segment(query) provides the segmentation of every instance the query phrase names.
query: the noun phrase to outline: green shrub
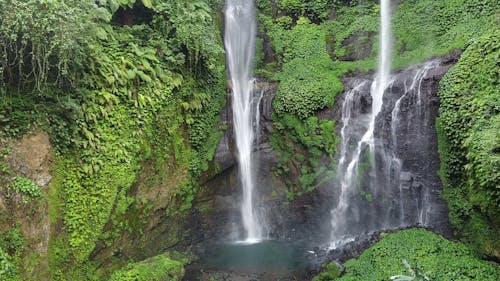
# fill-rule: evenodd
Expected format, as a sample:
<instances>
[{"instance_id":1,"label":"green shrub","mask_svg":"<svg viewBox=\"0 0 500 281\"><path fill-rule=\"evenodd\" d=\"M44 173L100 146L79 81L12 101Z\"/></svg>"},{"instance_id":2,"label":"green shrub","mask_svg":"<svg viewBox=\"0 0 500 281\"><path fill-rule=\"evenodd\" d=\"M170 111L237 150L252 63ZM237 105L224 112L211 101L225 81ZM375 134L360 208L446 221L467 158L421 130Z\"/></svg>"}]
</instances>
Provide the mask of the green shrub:
<instances>
[{"instance_id":1,"label":"green shrub","mask_svg":"<svg viewBox=\"0 0 500 281\"><path fill-rule=\"evenodd\" d=\"M341 269L338 264L337 264L333 262L328 262L322 266L320 272L317 276L313 277L312 281L330 281L335 279L341 275Z\"/></svg>"},{"instance_id":2,"label":"green shrub","mask_svg":"<svg viewBox=\"0 0 500 281\"><path fill-rule=\"evenodd\" d=\"M15 265L10 261L11 257L5 252L0 247L0 278L1 280L10 281L20 281L20 280L17 276L17 269Z\"/></svg>"},{"instance_id":3,"label":"green shrub","mask_svg":"<svg viewBox=\"0 0 500 281\"><path fill-rule=\"evenodd\" d=\"M26 244L26 240L22 234L20 230L19 225L13 228L0 234L0 249L2 249L12 256L16 256L17 257L21 255L24 248Z\"/></svg>"},{"instance_id":4,"label":"green shrub","mask_svg":"<svg viewBox=\"0 0 500 281\"><path fill-rule=\"evenodd\" d=\"M335 96L343 90L342 84L338 78L331 64L321 58L313 59L295 59L290 62L285 64L282 71L277 76L281 81L279 90L273 102L273 108L277 114L290 113L302 119L306 118L314 114L317 110L333 106Z\"/></svg>"},{"instance_id":5,"label":"green shrub","mask_svg":"<svg viewBox=\"0 0 500 281\"><path fill-rule=\"evenodd\" d=\"M498 28L488 32L466 49L459 61L445 76L440 83L441 87L440 93L441 103L438 124L441 163L441 176L444 186L445 196L448 201L450 210L450 220L465 240L471 242L481 253L494 254L500 247L499 237L500 192L498 188L500 184L500 137L499 133L500 123L500 92L498 88L499 77L497 72L491 70L498 67L498 57L500 53L500 38Z\"/></svg>"},{"instance_id":6,"label":"green shrub","mask_svg":"<svg viewBox=\"0 0 500 281\"><path fill-rule=\"evenodd\" d=\"M130 264L112 274L108 281L180 281L184 274L183 262L172 260L166 255L161 255L148 259L144 261Z\"/></svg>"},{"instance_id":7,"label":"green shrub","mask_svg":"<svg viewBox=\"0 0 500 281\"><path fill-rule=\"evenodd\" d=\"M362 253L359 258L349 260L344 264L345 272L338 280L367 281L386 281L398 275L405 276L415 276L415 280L424 280L424 275L433 281L466 280L498 280L500 276L500 269L498 265L481 260L469 249L465 245L449 241L438 235L423 229L410 229L387 235L380 241Z\"/></svg>"},{"instance_id":8,"label":"green shrub","mask_svg":"<svg viewBox=\"0 0 500 281\"><path fill-rule=\"evenodd\" d=\"M279 0L278 3L278 7L284 12L291 15L298 16L302 15L305 7L305 5L302 0Z\"/></svg>"}]
</instances>

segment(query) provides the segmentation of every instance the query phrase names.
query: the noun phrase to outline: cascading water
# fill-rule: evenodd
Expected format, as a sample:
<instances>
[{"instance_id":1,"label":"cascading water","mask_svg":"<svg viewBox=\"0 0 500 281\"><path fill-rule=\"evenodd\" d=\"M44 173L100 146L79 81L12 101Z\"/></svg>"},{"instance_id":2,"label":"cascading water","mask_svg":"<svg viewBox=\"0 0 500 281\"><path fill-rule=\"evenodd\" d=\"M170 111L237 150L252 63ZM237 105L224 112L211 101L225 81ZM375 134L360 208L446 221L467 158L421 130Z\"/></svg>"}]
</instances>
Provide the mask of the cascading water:
<instances>
[{"instance_id":1,"label":"cascading water","mask_svg":"<svg viewBox=\"0 0 500 281\"><path fill-rule=\"evenodd\" d=\"M371 111L369 117L368 126L364 134L358 143L354 153L348 163L346 154L342 155L338 168L338 174L340 178L340 184L341 192L339 200L336 207L332 211L332 225L333 229L331 238L332 242L331 248L334 248L347 239L351 239L347 236L345 221L349 204L348 200L351 192L350 189L355 188L355 181L357 178L360 166L360 159L368 148L368 158L372 160L371 166L376 166L376 161L374 161L376 147L374 134L376 119L379 113L382 109L384 92L388 85L390 77L391 55L391 30L390 7L390 0L381 0L381 23L380 42L379 63L377 75L371 86ZM347 103L351 99L348 95L345 100ZM347 152L348 145L344 143L344 148ZM350 94L354 95L356 91L352 91ZM344 120L344 127L348 123ZM341 136L344 141L346 136ZM353 216L359 216L354 213ZM345 134L345 128L343 130Z\"/></svg>"},{"instance_id":2,"label":"cascading water","mask_svg":"<svg viewBox=\"0 0 500 281\"><path fill-rule=\"evenodd\" d=\"M241 210L243 225L246 232L245 241L249 243L262 240L263 232L258 213L255 209L254 205L255 189L254 182L252 154L255 135L253 126L254 122L253 119L255 110L252 105L253 83L251 75L253 61L256 32L255 10L253 1L243 0L227 0L225 14L225 43L227 63L232 84L232 103L234 131L238 156L238 162L243 194Z\"/></svg>"},{"instance_id":3,"label":"cascading water","mask_svg":"<svg viewBox=\"0 0 500 281\"><path fill-rule=\"evenodd\" d=\"M417 135L413 137L421 143L427 142L420 136L427 135L420 129L425 128L430 116L423 116L422 110L424 103L422 95L422 83L429 71L439 66L439 60L433 60L416 67L412 69L413 76L404 81L404 91L402 96L397 99L391 112L391 121L390 125L392 149L385 149L386 159L389 158L389 164L386 173L392 184L396 184L399 186L400 200L400 215L399 213L401 227L407 225L405 206L405 200L403 197L404 191L400 182L402 168L402 162L398 155L398 150L404 146L404 142L398 133L402 124L406 125L404 129L408 132L416 128ZM418 225L426 225L430 206L428 203L429 199L429 190L426 189L420 204L416 202L417 207L415 211L418 215ZM401 106L402 102L409 99L413 100L415 105L413 112L406 113L413 116L409 118L414 118L414 122L402 122ZM396 179L390 174L399 175Z\"/></svg>"}]
</instances>

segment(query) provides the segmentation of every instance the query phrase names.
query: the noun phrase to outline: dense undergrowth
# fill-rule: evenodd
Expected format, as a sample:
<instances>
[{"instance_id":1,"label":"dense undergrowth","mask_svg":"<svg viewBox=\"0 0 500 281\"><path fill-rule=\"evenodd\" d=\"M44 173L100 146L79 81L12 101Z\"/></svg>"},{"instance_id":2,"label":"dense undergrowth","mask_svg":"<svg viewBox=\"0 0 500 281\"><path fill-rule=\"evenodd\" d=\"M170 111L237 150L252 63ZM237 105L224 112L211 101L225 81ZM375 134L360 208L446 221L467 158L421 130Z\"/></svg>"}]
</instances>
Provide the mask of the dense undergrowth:
<instances>
[{"instance_id":1,"label":"dense undergrowth","mask_svg":"<svg viewBox=\"0 0 500 281\"><path fill-rule=\"evenodd\" d=\"M343 273L339 278L340 272L338 267L333 265L326 267L322 273L312 280L317 281L338 280L367 281L406 280L429 280L438 281L461 280L498 280L500 276L500 269L497 265L481 260L467 247L459 243L449 241L438 235L423 229L411 229L388 235L367 250L359 258L348 260L344 265Z\"/></svg>"},{"instance_id":2,"label":"dense undergrowth","mask_svg":"<svg viewBox=\"0 0 500 281\"><path fill-rule=\"evenodd\" d=\"M105 1L0 1L0 54L2 79L0 83L0 123L2 136L16 137L36 126L49 132L56 151L55 177L51 184L51 191L47 196L50 203L50 217L53 229L49 246L49 266L53 280L93 280L92 273L98 264L88 261L97 244L113 245L124 232L142 234L142 226L147 220L131 222L124 218L129 210L146 213L153 203L135 198L131 194L144 162L156 167L155 174L165 173L165 163L184 176L168 189L176 215L181 216L189 210L198 184L198 177L208 169L208 163L213 157L220 133L216 128L219 114L225 102L225 84L224 57L217 14L221 4L218 0L166 1L133 0ZM6 258L2 251L2 262L10 275L16 265L15 259ZM146 266L142 265L129 270L141 271Z\"/></svg>"},{"instance_id":3,"label":"dense undergrowth","mask_svg":"<svg viewBox=\"0 0 500 281\"><path fill-rule=\"evenodd\" d=\"M318 153L308 153L308 137L324 143L323 134L318 130L316 134L298 134L302 127L308 127L311 122L306 120L320 110L332 107L336 96L344 90L341 81L343 76L375 69L378 50L379 6L377 1L345 1L327 0L323 1L289 0L270 1L258 0L260 30L264 35L261 42L271 48L260 47L268 52L257 61L257 74L280 82L280 86L273 104L274 113L273 122L277 130L274 134L272 145L279 152L280 162L276 169L280 173L287 173L294 178L308 178L308 180L289 182L290 193L310 191L331 175L318 170L315 164L319 161ZM498 9L496 1L460 0L438 1L427 0L421 1L407 0L394 7L393 18L394 39L393 46L393 69L405 67L425 60L433 56L444 55L456 49L462 49L498 23ZM320 148L321 152L333 159L334 149L328 150ZM327 161L323 161L323 166L333 166Z\"/></svg>"},{"instance_id":4,"label":"dense undergrowth","mask_svg":"<svg viewBox=\"0 0 500 281\"><path fill-rule=\"evenodd\" d=\"M141 262L133 263L129 264L123 268L113 273L108 281L149 281L153 280L158 281L180 281L184 273L183 262L173 260L165 255L160 255Z\"/></svg>"},{"instance_id":5,"label":"dense undergrowth","mask_svg":"<svg viewBox=\"0 0 500 281\"><path fill-rule=\"evenodd\" d=\"M446 75L441 82L440 95L441 99L440 116L438 123L441 162L441 176L444 187L445 196L449 203L451 222L463 237L465 241L470 242L479 252L498 257L500 246L500 189L500 77L498 72L500 51L500 30L495 28L480 37L467 48L457 64Z\"/></svg>"}]
</instances>

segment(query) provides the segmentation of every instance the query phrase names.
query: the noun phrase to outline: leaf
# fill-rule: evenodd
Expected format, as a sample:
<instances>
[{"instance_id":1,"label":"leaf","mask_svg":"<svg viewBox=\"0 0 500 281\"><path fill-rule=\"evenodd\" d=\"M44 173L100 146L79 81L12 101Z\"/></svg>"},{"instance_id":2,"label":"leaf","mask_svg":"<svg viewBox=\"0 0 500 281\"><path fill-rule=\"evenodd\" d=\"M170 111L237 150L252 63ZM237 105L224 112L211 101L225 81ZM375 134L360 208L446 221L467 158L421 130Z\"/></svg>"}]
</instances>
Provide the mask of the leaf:
<instances>
[{"instance_id":1,"label":"leaf","mask_svg":"<svg viewBox=\"0 0 500 281\"><path fill-rule=\"evenodd\" d=\"M149 9L153 9L153 5L151 1L152 0L142 0L143 5L147 8Z\"/></svg>"},{"instance_id":2,"label":"leaf","mask_svg":"<svg viewBox=\"0 0 500 281\"><path fill-rule=\"evenodd\" d=\"M119 7L119 3L115 0L108 0L108 6L112 14L113 14L117 11Z\"/></svg>"},{"instance_id":3,"label":"leaf","mask_svg":"<svg viewBox=\"0 0 500 281\"><path fill-rule=\"evenodd\" d=\"M95 34L98 39L102 40L106 40L107 38L107 33L105 29L100 26L95 29Z\"/></svg>"},{"instance_id":4,"label":"leaf","mask_svg":"<svg viewBox=\"0 0 500 281\"><path fill-rule=\"evenodd\" d=\"M131 80L135 79L136 75L136 71L132 70L128 70L126 71L127 75L127 77L130 81Z\"/></svg>"},{"instance_id":5,"label":"leaf","mask_svg":"<svg viewBox=\"0 0 500 281\"><path fill-rule=\"evenodd\" d=\"M146 82L150 83L152 81L151 77L150 77L143 72L141 71L137 71L137 73L141 79L145 81Z\"/></svg>"}]
</instances>

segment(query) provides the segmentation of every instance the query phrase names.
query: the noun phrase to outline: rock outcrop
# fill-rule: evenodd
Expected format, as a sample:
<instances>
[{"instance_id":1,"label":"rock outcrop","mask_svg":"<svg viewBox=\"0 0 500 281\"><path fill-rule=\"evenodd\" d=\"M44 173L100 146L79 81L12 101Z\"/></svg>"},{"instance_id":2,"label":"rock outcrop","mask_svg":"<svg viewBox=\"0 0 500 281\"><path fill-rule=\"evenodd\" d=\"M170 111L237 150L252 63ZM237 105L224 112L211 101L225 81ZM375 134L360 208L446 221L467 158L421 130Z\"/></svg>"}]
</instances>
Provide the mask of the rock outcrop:
<instances>
[{"instance_id":1,"label":"rock outcrop","mask_svg":"<svg viewBox=\"0 0 500 281\"><path fill-rule=\"evenodd\" d=\"M23 201L22 195L14 192L7 187L10 178L14 175L28 178L37 185L46 193L52 178L51 173L51 165L53 157L53 151L49 136L46 132L36 130L33 132L24 136L20 140L6 139L0 140L0 144L2 148L7 149L8 153L3 160L10 172L5 174L0 174L0 230L4 231L8 231L18 227L23 237L26 241L25 253L31 253L32 257L37 257L36 262L29 265L25 272L29 273L32 277L38 280L48 280L48 265L47 258L50 228L48 209L48 200L44 197L38 197Z\"/></svg>"}]
</instances>

